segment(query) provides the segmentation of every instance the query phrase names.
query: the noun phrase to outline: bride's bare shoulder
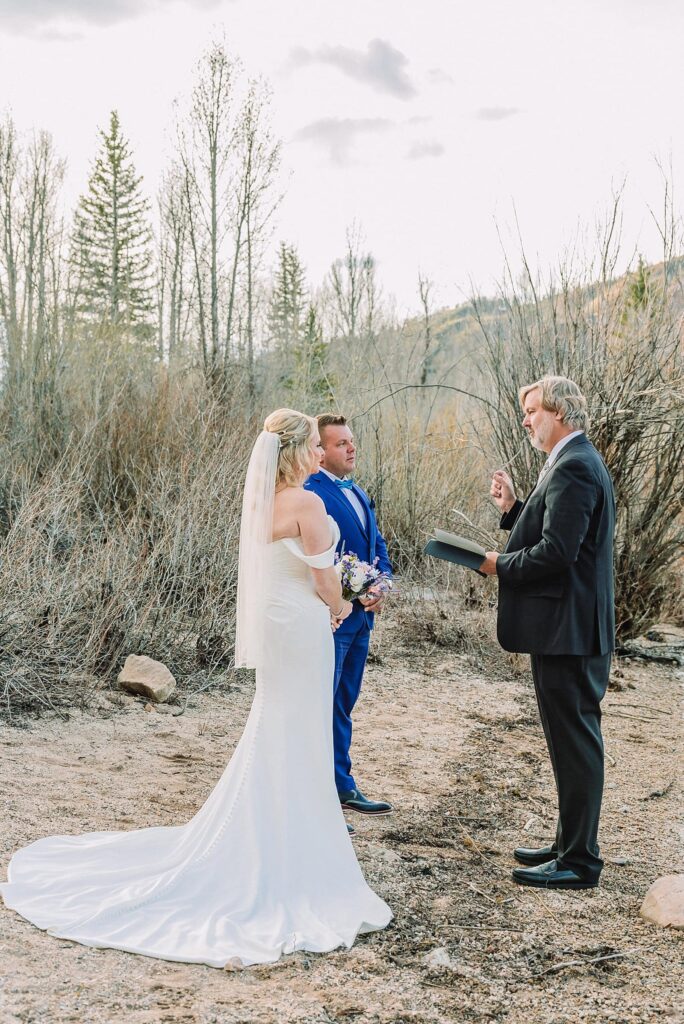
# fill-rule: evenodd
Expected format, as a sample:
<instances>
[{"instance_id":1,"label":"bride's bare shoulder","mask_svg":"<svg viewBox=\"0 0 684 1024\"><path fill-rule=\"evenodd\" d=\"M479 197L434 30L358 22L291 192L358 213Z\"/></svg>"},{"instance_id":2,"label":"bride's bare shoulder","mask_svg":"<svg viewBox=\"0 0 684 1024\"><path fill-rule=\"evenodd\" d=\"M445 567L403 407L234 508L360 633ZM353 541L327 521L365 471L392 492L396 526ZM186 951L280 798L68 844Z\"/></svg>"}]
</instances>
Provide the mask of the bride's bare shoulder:
<instances>
[{"instance_id":1,"label":"bride's bare shoulder","mask_svg":"<svg viewBox=\"0 0 684 1024\"><path fill-rule=\"evenodd\" d=\"M276 506L286 507L297 514L305 514L315 515L321 512L325 513L325 506L322 499L312 491L299 487L287 487L276 493Z\"/></svg>"}]
</instances>

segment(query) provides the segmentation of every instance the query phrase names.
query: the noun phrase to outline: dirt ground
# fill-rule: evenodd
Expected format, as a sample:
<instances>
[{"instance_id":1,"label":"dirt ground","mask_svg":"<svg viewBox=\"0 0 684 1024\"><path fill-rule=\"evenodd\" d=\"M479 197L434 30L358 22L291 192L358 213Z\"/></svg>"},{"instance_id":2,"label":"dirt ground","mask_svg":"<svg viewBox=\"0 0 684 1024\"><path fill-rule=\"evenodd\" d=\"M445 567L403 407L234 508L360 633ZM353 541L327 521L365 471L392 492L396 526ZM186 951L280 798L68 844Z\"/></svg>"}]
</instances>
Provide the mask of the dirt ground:
<instances>
[{"instance_id":1,"label":"dirt ground","mask_svg":"<svg viewBox=\"0 0 684 1024\"><path fill-rule=\"evenodd\" d=\"M684 670L634 661L618 663L620 691L610 690L604 703L607 774L601 841L606 864L600 888L575 894L518 889L510 880L513 846L543 844L552 835L555 812L553 785L525 661L505 656L492 647L444 646L429 628L419 641L396 616L381 626L355 719L354 761L360 786L370 795L392 799L396 813L373 821L354 814L356 850L370 883L393 907L395 919L387 930L360 939L353 948L326 955L294 954L275 965L230 972L160 961L111 950L97 950L48 936L0 906L0 1021L213 1024L304 1022L326 1024L411 1024L500 1021L512 1024L683 1022L684 933L659 929L639 919L638 908L651 882L661 875L684 871L681 826L683 762L681 716ZM141 700L103 691L87 712L73 712L67 722L47 718L0 731L0 775L5 813L0 852L1 877L13 850L45 834L180 823L192 815L218 779L240 733L252 696L246 681L228 692L198 695L182 715L145 710Z\"/></svg>"}]
</instances>

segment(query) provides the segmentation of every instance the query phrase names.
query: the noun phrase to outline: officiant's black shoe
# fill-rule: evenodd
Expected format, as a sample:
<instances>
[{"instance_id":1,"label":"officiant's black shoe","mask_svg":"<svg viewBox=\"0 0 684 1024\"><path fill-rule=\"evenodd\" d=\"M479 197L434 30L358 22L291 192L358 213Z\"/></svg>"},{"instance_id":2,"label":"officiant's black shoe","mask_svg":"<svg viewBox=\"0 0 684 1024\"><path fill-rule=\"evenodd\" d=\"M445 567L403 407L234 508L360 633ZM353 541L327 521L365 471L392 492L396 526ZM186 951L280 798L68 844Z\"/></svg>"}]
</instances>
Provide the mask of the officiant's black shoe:
<instances>
[{"instance_id":1,"label":"officiant's black shoe","mask_svg":"<svg viewBox=\"0 0 684 1024\"><path fill-rule=\"evenodd\" d=\"M541 864L547 863L555 858L556 854L555 848L551 845L540 848L516 848L513 852L514 858L520 863L527 866L535 866Z\"/></svg>"},{"instance_id":2,"label":"officiant's black shoe","mask_svg":"<svg viewBox=\"0 0 684 1024\"><path fill-rule=\"evenodd\" d=\"M347 830L349 835L352 836L356 834L356 830L353 827L353 826L348 823L347 824Z\"/></svg>"},{"instance_id":3,"label":"officiant's black shoe","mask_svg":"<svg viewBox=\"0 0 684 1024\"><path fill-rule=\"evenodd\" d=\"M391 804L385 801L372 801L367 798L357 789L339 793L340 802L343 807L357 811L364 814L373 815L383 815L391 813L393 809Z\"/></svg>"},{"instance_id":4,"label":"officiant's black shoe","mask_svg":"<svg viewBox=\"0 0 684 1024\"><path fill-rule=\"evenodd\" d=\"M557 860L552 860L534 867L528 868L517 868L513 870L512 877L518 884L549 889L561 889L570 890L592 888L598 886L598 880L591 881L584 879L573 871L559 866Z\"/></svg>"}]
</instances>

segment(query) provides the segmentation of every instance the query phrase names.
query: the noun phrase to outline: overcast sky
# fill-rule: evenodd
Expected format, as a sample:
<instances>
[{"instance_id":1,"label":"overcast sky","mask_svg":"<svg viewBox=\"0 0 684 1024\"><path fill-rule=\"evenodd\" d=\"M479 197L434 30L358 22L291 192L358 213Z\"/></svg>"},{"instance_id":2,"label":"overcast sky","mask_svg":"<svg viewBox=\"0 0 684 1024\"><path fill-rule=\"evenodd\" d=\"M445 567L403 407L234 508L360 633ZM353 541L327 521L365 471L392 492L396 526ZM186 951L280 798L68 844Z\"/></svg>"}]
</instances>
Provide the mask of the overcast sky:
<instances>
[{"instance_id":1,"label":"overcast sky","mask_svg":"<svg viewBox=\"0 0 684 1024\"><path fill-rule=\"evenodd\" d=\"M260 0L0 0L0 109L10 110L20 129L47 128L68 160L68 195L72 200L84 189L96 144L96 132L116 107L150 197L168 158L173 99L188 94L194 65L213 36L222 35L252 75L263 74L272 84L274 129L283 141L285 199L279 216L277 237L297 245L314 284L320 281L333 258L342 251L346 226L358 222L376 259L385 292L396 296L399 314L415 308L417 271L434 278L439 305L455 305L469 293L471 281L487 292L502 272L501 235L513 247L516 215L528 251L543 267L554 263L582 227L590 231L609 205L613 188L627 178L624 227L625 253L637 248L652 260L660 255L647 207L660 207L663 192L655 159L673 163L676 183L684 162L682 123L684 5L678 0L571 0L562 5L542 0L422 0L421 4L382 0L298 0L297 4Z\"/></svg>"}]
</instances>

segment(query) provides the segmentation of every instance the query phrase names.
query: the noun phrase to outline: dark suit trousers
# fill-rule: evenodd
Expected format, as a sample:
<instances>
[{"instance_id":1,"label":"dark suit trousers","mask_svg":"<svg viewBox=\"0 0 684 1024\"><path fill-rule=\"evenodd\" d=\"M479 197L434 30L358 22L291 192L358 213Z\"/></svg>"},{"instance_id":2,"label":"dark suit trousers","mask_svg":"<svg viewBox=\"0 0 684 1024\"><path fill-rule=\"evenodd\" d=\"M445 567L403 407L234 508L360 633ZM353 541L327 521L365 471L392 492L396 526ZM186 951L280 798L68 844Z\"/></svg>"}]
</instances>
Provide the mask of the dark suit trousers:
<instances>
[{"instance_id":1,"label":"dark suit trousers","mask_svg":"<svg viewBox=\"0 0 684 1024\"><path fill-rule=\"evenodd\" d=\"M571 869L587 880L598 880L602 867L597 839L604 780L604 762L600 702L605 694L609 677L611 655L547 655L531 654L531 662L537 700L557 786L559 814L556 842L556 858L561 866Z\"/></svg>"}]
</instances>

